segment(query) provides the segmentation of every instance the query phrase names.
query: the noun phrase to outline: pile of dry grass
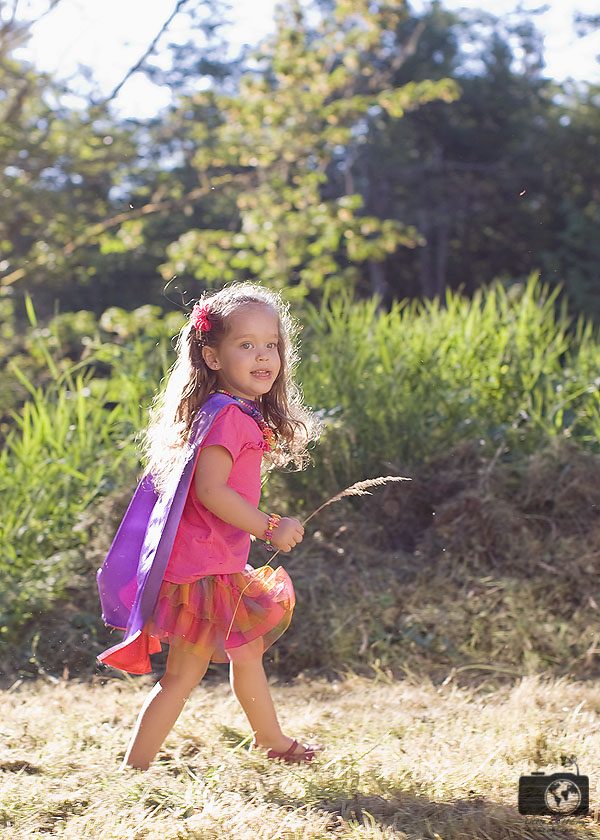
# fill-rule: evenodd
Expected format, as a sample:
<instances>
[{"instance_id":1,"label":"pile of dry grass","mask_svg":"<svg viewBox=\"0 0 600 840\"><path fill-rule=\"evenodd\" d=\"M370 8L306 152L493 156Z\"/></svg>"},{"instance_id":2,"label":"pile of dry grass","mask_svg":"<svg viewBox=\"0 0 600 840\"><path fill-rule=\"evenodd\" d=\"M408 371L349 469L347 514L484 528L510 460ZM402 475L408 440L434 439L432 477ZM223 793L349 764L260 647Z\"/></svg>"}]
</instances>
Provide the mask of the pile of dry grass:
<instances>
[{"instance_id":1,"label":"pile of dry grass","mask_svg":"<svg viewBox=\"0 0 600 840\"><path fill-rule=\"evenodd\" d=\"M381 490L367 503L361 500L351 512L330 508L318 523L319 530L288 564L298 592L298 608L291 632L281 643L281 661L297 669L309 666L415 669L433 674L456 669L492 668L517 673L544 671L586 676L598 673L597 651L600 590L597 584L600 554L600 459L568 445L551 448L514 465L507 457L489 461L472 444L425 468L410 484L392 485Z\"/></svg>"},{"instance_id":2,"label":"pile of dry grass","mask_svg":"<svg viewBox=\"0 0 600 840\"><path fill-rule=\"evenodd\" d=\"M600 458L565 444L513 463L505 453L489 461L475 444L466 444L417 472L398 470L413 480L374 489L373 496L330 505L309 524L304 542L290 555L276 558L290 571L297 593L297 609L290 629L270 652L271 671L289 677L306 669L419 671L435 675L493 669L521 674L543 671L581 676L598 674L600 591L597 583L600 552ZM40 617L28 644L3 663L7 672L91 673L95 654L116 640L100 623L94 573L101 561L129 499L123 495L106 501L91 524L93 536L82 557L82 571L67 599L52 615ZM253 547L250 560L257 567L267 559L261 544Z\"/></svg>"}]
</instances>

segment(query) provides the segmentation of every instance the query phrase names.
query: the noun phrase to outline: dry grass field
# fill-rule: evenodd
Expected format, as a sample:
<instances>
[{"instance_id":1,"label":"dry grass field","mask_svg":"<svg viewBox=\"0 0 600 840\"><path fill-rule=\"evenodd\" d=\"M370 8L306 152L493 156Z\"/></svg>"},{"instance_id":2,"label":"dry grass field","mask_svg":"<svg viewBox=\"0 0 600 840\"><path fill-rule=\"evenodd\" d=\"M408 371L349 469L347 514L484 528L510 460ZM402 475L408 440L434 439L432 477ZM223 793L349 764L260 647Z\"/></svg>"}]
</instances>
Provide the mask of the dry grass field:
<instances>
[{"instance_id":1,"label":"dry grass field","mask_svg":"<svg viewBox=\"0 0 600 840\"><path fill-rule=\"evenodd\" d=\"M600 693L596 684L531 676L504 682L491 678L474 686L460 686L451 678L437 685L410 675L400 681L382 676L371 680L351 674L337 681L304 678L272 686L282 721L290 734L322 741L327 749L309 766L284 766L248 750L246 722L223 677L217 673L196 689L153 767L145 773L118 770L130 730L150 681L144 678L83 683L60 681L16 684L2 694L0 722L0 839L7 840L53 836L79 840L222 840L323 840L331 838L426 840L556 840L600 838L596 809L600 801ZM581 772L589 775L592 816L551 821L546 817L521 816L517 809L518 776L538 767L551 772L570 754L577 755Z\"/></svg>"}]
</instances>

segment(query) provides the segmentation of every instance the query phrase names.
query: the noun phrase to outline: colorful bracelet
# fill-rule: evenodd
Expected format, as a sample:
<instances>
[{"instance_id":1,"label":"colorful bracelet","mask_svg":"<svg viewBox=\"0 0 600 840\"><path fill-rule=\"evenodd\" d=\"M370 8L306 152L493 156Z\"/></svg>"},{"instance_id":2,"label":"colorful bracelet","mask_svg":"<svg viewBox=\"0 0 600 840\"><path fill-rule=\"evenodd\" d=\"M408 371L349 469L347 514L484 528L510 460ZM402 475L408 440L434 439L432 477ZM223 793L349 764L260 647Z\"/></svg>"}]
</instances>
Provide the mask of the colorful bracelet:
<instances>
[{"instance_id":1,"label":"colorful bracelet","mask_svg":"<svg viewBox=\"0 0 600 840\"><path fill-rule=\"evenodd\" d=\"M282 518L276 514L270 514L268 520L268 524L264 534L265 548L269 551L273 551L274 547L272 544L271 539L273 535L273 531L278 527L279 521Z\"/></svg>"}]
</instances>

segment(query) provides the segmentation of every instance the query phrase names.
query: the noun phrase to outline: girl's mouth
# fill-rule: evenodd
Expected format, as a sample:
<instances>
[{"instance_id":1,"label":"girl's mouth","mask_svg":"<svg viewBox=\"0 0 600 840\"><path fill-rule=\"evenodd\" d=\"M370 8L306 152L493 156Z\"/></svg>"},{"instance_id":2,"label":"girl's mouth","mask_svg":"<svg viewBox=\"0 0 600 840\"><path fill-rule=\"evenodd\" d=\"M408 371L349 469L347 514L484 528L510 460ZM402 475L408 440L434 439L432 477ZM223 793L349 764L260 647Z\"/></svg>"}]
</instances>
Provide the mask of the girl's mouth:
<instances>
[{"instance_id":1,"label":"girl's mouth","mask_svg":"<svg viewBox=\"0 0 600 840\"><path fill-rule=\"evenodd\" d=\"M272 375L270 371L266 370L256 370L251 372L254 377L261 379L267 379L271 378Z\"/></svg>"}]
</instances>

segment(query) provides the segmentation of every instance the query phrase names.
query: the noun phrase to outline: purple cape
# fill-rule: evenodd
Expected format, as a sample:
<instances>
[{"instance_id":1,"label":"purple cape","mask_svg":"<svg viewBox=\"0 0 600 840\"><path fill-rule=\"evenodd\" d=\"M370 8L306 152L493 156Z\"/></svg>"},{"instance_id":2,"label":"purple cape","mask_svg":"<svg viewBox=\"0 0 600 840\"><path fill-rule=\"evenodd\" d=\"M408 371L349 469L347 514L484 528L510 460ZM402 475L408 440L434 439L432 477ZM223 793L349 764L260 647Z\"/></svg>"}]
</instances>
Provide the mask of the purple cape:
<instances>
[{"instance_id":1,"label":"purple cape","mask_svg":"<svg viewBox=\"0 0 600 840\"><path fill-rule=\"evenodd\" d=\"M162 649L159 640L142 631L152 614L163 579L193 475L200 446L217 416L226 406L233 404L249 414L242 404L223 394L212 394L203 405L194 421L190 438L190 454L178 477L162 495L157 494L148 475L142 479L123 518L103 565L97 572L97 581L104 623L126 631L123 641L100 654L98 658L101 662L131 673L142 674L152 670L149 655Z\"/></svg>"}]
</instances>

